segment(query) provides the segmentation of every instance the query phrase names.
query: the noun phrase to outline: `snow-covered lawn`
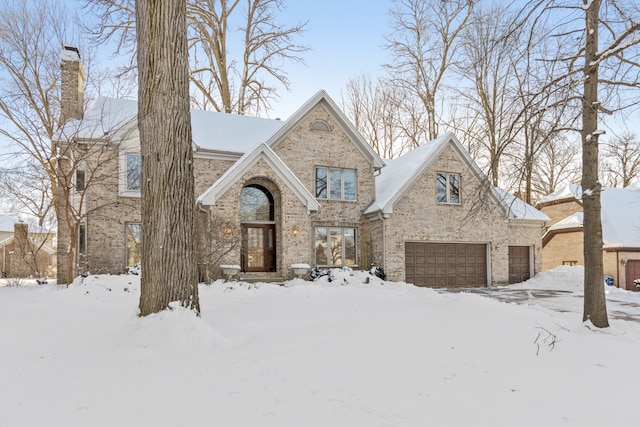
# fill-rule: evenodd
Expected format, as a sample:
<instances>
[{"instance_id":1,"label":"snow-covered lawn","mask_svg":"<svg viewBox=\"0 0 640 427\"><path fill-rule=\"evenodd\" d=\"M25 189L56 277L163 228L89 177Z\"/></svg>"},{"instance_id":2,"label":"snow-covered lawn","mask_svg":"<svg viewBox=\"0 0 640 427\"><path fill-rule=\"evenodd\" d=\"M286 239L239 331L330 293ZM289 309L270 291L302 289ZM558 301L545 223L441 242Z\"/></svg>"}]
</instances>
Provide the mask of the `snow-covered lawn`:
<instances>
[{"instance_id":1,"label":"snow-covered lawn","mask_svg":"<svg viewBox=\"0 0 640 427\"><path fill-rule=\"evenodd\" d=\"M537 304L512 304L469 293L441 293L400 283L383 282L365 273L338 273L334 282L289 281L285 286L220 282L200 287L202 318L180 309L140 319L136 316L139 291L138 276L90 276L68 288L51 285L0 288L0 426L233 426L635 426L640 418L637 403L640 380L640 322L612 320L612 327L601 331L582 323L580 313L556 311ZM541 289L554 288L580 293L582 268L546 273L516 287ZM640 295L612 289L612 293L633 305L640 303Z\"/></svg>"}]
</instances>

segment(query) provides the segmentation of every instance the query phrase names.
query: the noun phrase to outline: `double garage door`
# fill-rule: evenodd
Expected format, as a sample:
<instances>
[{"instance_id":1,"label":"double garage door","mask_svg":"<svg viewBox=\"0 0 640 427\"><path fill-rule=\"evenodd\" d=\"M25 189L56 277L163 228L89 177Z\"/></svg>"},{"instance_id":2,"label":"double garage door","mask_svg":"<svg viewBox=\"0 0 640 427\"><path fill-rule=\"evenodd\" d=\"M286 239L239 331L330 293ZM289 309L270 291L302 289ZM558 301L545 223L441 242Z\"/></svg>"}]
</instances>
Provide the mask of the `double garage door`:
<instances>
[{"instance_id":1,"label":"double garage door","mask_svg":"<svg viewBox=\"0 0 640 427\"><path fill-rule=\"evenodd\" d=\"M405 247L405 264L406 282L421 286L440 288L473 287L486 287L488 274L487 263L487 244L469 244L406 242ZM517 283L529 279L530 275L530 248L526 246L509 246L509 283Z\"/></svg>"},{"instance_id":2,"label":"double garage door","mask_svg":"<svg viewBox=\"0 0 640 427\"><path fill-rule=\"evenodd\" d=\"M405 248L406 282L421 286L440 288L471 287L487 287L487 244L459 244L441 243L407 242Z\"/></svg>"}]
</instances>

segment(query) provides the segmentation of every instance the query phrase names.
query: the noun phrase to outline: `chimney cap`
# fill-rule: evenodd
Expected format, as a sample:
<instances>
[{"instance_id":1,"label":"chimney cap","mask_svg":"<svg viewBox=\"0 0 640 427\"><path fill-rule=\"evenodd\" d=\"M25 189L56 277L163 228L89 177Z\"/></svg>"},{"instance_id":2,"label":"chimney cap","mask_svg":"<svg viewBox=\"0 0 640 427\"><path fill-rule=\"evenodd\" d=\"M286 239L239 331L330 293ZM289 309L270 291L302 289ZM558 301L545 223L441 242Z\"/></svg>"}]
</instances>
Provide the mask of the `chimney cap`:
<instances>
[{"instance_id":1,"label":"chimney cap","mask_svg":"<svg viewBox=\"0 0 640 427\"><path fill-rule=\"evenodd\" d=\"M80 61L80 53L78 48L73 46L65 45L63 45L63 49L61 55L61 60L64 61Z\"/></svg>"}]
</instances>

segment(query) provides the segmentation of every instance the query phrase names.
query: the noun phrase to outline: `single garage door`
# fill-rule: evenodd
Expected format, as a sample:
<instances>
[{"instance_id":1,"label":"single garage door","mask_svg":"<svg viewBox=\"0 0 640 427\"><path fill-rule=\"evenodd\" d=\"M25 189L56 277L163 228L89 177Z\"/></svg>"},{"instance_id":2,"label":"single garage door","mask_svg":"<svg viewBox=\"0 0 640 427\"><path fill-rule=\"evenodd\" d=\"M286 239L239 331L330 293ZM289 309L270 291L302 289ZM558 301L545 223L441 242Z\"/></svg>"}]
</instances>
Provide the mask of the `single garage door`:
<instances>
[{"instance_id":1,"label":"single garage door","mask_svg":"<svg viewBox=\"0 0 640 427\"><path fill-rule=\"evenodd\" d=\"M406 282L421 286L434 287L438 288L443 287L451 288L458 287L487 287L487 269L486 244L458 244L440 243L406 242L405 249Z\"/></svg>"},{"instance_id":2,"label":"single garage door","mask_svg":"<svg viewBox=\"0 0 640 427\"><path fill-rule=\"evenodd\" d=\"M636 291L640 290L635 286L634 280L640 278L640 260L627 260L625 268L626 288L627 290Z\"/></svg>"},{"instance_id":3,"label":"single garage door","mask_svg":"<svg viewBox=\"0 0 640 427\"><path fill-rule=\"evenodd\" d=\"M519 283L530 279L530 247L526 246L509 246L509 284Z\"/></svg>"}]
</instances>

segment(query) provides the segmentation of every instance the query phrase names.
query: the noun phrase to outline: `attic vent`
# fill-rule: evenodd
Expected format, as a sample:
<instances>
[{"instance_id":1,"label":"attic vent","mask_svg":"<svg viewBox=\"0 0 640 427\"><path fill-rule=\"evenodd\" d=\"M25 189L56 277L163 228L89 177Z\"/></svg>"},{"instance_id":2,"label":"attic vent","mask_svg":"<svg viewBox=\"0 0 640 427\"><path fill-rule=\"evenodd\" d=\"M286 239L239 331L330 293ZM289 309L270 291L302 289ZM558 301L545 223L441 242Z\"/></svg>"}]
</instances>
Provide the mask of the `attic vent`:
<instances>
[{"instance_id":1,"label":"attic vent","mask_svg":"<svg viewBox=\"0 0 640 427\"><path fill-rule=\"evenodd\" d=\"M322 131L329 132L330 128L327 123L321 120L315 120L311 125L310 129L314 131Z\"/></svg>"}]
</instances>

